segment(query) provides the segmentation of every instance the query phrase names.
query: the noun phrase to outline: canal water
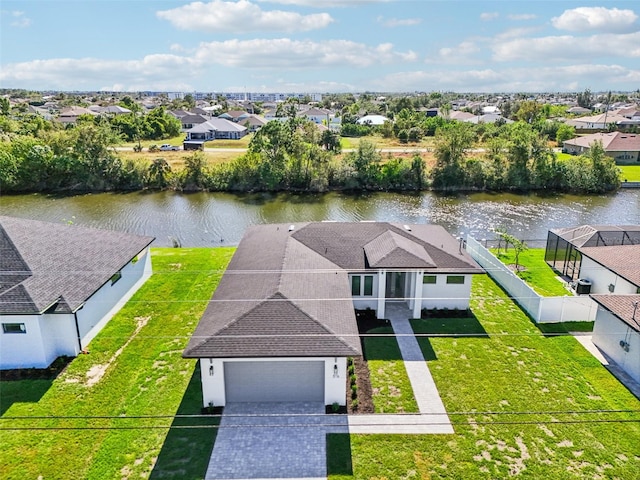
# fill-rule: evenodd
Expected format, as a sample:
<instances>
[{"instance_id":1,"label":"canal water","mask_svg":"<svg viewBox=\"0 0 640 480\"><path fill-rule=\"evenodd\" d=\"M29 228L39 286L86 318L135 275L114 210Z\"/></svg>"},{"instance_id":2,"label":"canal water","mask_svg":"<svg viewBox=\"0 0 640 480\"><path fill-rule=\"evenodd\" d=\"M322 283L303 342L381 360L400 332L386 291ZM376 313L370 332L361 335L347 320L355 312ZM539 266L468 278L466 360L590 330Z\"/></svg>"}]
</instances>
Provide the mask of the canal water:
<instances>
[{"instance_id":1,"label":"canal water","mask_svg":"<svg viewBox=\"0 0 640 480\"><path fill-rule=\"evenodd\" d=\"M551 196L483 193L447 196L426 192L418 194L376 193L349 195L335 192L323 194L252 194L149 192L92 194L64 197L45 195L0 196L0 214L34 219L125 231L155 237L154 246L172 246L178 244L185 247L236 245L247 227L254 224L332 220L337 221L360 221L369 220L408 223L431 223L443 225L452 235L469 234L478 239L494 239L493 229L503 227L518 238L531 242L545 239L549 228L588 224L640 224L640 190L623 190L613 195L591 196L556 195Z\"/></svg>"}]
</instances>

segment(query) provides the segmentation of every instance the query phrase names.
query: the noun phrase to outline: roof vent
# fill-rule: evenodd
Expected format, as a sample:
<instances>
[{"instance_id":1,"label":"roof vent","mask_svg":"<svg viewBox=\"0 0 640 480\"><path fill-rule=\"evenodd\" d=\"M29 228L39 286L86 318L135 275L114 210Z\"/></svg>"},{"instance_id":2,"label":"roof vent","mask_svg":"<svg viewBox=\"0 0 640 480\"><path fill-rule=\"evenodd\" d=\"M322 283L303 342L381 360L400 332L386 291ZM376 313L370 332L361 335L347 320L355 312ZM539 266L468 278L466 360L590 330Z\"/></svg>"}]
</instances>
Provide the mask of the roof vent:
<instances>
[{"instance_id":1,"label":"roof vent","mask_svg":"<svg viewBox=\"0 0 640 480\"><path fill-rule=\"evenodd\" d=\"M293 224L289 226L288 231L290 232L294 230L295 228L295 224L294 226Z\"/></svg>"},{"instance_id":2,"label":"roof vent","mask_svg":"<svg viewBox=\"0 0 640 480\"><path fill-rule=\"evenodd\" d=\"M408 231L411 231L411 227L410 226L405 224L404 226L403 224L404 229Z\"/></svg>"}]
</instances>

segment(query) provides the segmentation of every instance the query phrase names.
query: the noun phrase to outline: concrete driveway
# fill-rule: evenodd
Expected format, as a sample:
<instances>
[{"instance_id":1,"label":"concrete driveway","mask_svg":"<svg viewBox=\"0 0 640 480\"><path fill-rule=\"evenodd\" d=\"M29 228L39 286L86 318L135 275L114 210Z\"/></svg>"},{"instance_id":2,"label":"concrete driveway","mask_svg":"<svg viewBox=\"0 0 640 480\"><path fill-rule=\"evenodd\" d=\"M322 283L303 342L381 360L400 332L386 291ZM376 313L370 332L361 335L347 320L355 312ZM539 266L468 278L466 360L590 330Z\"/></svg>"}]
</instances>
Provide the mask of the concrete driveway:
<instances>
[{"instance_id":1,"label":"concrete driveway","mask_svg":"<svg viewBox=\"0 0 640 480\"><path fill-rule=\"evenodd\" d=\"M327 479L326 456L326 433L348 433L347 415L325 415L323 403L230 403L225 407L206 475L206 480L273 479Z\"/></svg>"}]
</instances>

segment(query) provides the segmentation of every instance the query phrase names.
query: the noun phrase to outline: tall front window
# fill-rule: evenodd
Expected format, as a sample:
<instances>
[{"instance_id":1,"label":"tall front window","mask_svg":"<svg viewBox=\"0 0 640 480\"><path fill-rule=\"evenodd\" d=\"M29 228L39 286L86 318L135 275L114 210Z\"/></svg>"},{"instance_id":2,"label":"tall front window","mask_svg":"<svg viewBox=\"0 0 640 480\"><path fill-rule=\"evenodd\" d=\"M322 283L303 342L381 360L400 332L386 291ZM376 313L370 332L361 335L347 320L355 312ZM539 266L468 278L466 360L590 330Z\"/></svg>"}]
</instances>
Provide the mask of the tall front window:
<instances>
[{"instance_id":1,"label":"tall front window","mask_svg":"<svg viewBox=\"0 0 640 480\"><path fill-rule=\"evenodd\" d=\"M364 276L364 296L372 296L373 294L373 276L369 275L365 275L367 276Z\"/></svg>"},{"instance_id":2,"label":"tall front window","mask_svg":"<svg viewBox=\"0 0 640 480\"><path fill-rule=\"evenodd\" d=\"M360 296L361 282L361 277L359 276L353 276L352 279L352 296Z\"/></svg>"}]
</instances>

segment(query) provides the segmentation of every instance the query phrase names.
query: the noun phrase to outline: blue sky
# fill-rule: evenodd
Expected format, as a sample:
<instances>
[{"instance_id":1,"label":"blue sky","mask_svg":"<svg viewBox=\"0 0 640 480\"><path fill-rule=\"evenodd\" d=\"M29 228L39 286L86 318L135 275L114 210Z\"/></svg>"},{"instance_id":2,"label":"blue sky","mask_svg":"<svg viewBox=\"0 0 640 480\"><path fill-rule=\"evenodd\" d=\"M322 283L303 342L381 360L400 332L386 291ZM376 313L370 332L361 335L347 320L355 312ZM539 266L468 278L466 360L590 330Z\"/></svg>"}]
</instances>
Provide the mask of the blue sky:
<instances>
[{"instance_id":1,"label":"blue sky","mask_svg":"<svg viewBox=\"0 0 640 480\"><path fill-rule=\"evenodd\" d=\"M258 0L171 1L139 0L3 0L0 6L0 88L73 90L162 91L398 92L427 91L490 92L603 91L627 91L640 89L640 1L532 1Z\"/></svg>"}]
</instances>

